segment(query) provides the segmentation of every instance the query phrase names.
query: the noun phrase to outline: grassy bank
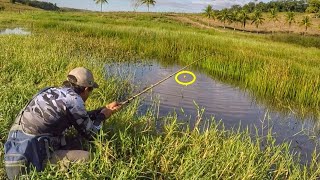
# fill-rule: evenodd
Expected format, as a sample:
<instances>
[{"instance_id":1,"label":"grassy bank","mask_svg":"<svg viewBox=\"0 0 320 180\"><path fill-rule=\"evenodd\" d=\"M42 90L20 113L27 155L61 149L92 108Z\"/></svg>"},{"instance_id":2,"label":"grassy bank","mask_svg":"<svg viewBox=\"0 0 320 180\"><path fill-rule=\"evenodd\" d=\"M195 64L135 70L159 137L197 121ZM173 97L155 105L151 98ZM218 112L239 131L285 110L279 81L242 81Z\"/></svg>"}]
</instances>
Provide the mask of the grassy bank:
<instances>
[{"instance_id":1,"label":"grassy bank","mask_svg":"<svg viewBox=\"0 0 320 180\"><path fill-rule=\"evenodd\" d=\"M104 79L103 64L113 61L123 61L155 58L163 62L185 64L205 55L211 55L197 66L209 74L226 82L231 82L248 89L257 96L280 101L289 105L310 109L319 108L320 97L319 66L320 53L319 49L288 43L274 42L269 37L239 33L220 32L211 30L198 29L170 18L167 14L93 13L64 13L30 12L19 14L8 12L0 12L0 23L2 27L20 26L29 28L33 34L29 36L8 35L0 37L0 66L1 70L0 83L0 97L1 143L5 142L6 135L15 115L35 92L44 86L59 86L65 78L67 72L77 66L85 66L93 70L101 87L95 92L87 105L89 110L116 99L127 90L128 84L119 82L115 79ZM87 179L111 177L120 179L125 178L154 178L165 179L172 178L183 179L188 178L219 179L317 179L320 174L320 168L317 163L317 156L309 166L299 165L297 157L289 153L288 144L277 146L272 138L268 137L267 144L262 148L261 139L251 139L248 132L240 132L218 128L218 123L213 123L211 129L203 133L196 131L180 131L178 125L174 123L176 117L167 117L168 122L164 132L156 134L153 130L155 119L149 114L139 118L135 114L137 104L132 104L107 122L104 128L113 127L113 130L105 135L101 134L92 147L92 162L84 165L74 165L69 172L51 165L43 174L32 174L36 177L59 178L66 177L80 179ZM0 177L4 176L3 164L1 162Z\"/></svg>"}]
</instances>

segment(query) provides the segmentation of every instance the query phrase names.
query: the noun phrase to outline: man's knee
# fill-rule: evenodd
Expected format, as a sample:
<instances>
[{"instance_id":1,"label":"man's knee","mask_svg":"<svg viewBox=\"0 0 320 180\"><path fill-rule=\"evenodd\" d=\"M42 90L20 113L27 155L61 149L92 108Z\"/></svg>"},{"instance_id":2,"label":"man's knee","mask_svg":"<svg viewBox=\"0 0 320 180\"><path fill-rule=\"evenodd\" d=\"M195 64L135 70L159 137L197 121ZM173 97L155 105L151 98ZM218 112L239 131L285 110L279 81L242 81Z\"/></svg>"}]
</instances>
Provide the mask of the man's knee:
<instances>
[{"instance_id":1,"label":"man's knee","mask_svg":"<svg viewBox=\"0 0 320 180\"><path fill-rule=\"evenodd\" d=\"M55 164L59 161L62 160L67 160L71 162L88 162L90 159L90 153L88 151L78 150L56 150L58 151L54 151L50 160L50 163Z\"/></svg>"}]
</instances>

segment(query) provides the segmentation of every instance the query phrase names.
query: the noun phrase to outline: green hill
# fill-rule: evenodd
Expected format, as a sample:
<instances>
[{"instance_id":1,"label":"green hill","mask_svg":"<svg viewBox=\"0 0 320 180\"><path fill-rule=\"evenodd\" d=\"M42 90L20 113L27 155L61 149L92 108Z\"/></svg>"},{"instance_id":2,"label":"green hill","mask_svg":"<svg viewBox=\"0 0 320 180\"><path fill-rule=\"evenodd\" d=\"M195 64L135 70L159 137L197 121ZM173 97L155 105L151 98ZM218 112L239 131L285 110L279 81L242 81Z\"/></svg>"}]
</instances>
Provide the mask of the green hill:
<instances>
[{"instance_id":1,"label":"green hill","mask_svg":"<svg viewBox=\"0 0 320 180\"><path fill-rule=\"evenodd\" d=\"M0 0L0 9L3 10L10 11L14 11L33 10L39 10L39 9L43 10L56 11L60 11L61 9L54 4L52 3L39 1L31 0L16 0L12 1L15 3L11 3L13 2L9 0Z\"/></svg>"},{"instance_id":2,"label":"green hill","mask_svg":"<svg viewBox=\"0 0 320 180\"><path fill-rule=\"evenodd\" d=\"M4 7L4 11L24 11L31 10L35 11L35 10L39 11L37 10L43 10L38 8L37 8L26 5L19 3L14 3L14 4L12 3L8 0L0 0L0 7Z\"/></svg>"}]
</instances>

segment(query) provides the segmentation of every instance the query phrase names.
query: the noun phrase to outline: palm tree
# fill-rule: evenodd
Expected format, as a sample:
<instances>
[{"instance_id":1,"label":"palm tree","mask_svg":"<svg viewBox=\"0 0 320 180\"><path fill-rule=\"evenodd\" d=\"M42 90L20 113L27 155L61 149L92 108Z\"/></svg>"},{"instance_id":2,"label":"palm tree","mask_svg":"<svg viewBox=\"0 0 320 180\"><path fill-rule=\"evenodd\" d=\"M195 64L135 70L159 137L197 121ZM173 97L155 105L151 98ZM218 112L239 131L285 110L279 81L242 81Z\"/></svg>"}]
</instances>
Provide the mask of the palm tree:
<instances>
[{"instance_id":1,"label":"palm tree","mask_svg":"<svg viewBox=\"0 0 320 180\"><path fill-rule=\"evenodd\" d=\"M214 13L212 5L208 5L204 10L204 15L209 19L212 18L214 18ZM209 26L210 26L209 21L208 19L208 25Z\"/></svg>"},{"instance_id":2,"label":"palm tree","mask_svg":"<svg viewBox=\"0 0 320 180\"><path fill-rule=\"evenodd\" d=\"M97 3L95 4L101 4L101 13L102 11L102 6L104 3L108 3L108 0L93 0Z\"/></svg>"},{"instance_id":3,"label":"palm tree","mask_svg":"<svg viewBox=\"0 0 320 180\"><path fill-rule=\"evenodd\" d=\"M148 13L149 11L150 5L155 6L156 2L155 0L141 0L141 4L146 4L148 8Z\"/></svg>"},{"instance_id":4,"label":"palm tree","mask_svg":"<svg viewBox=\"0 0 320 180\"><path fill-rule=\"evenodd\" d=\"M228 22L231 24L233 23L233 30L235 30L236 23L239 21L238 16L238 11L234 10L235 11L231 11L229 14Z\"/></svg>"},{"instance_id":5,"label":"palm tree","mask_svg":"<svg viewBox=\"0 0 320 180\"><path fill-rule=\"evenodd\" d=\"M272 8L271 10L270 8L270 18L273 22L273 26L275 29L275 25L276 21L280 20L278 18L278 10L276 8ZM272 34L274 31L275 30L272 30Z\"/></svg>"},{"instance_id":6,"label":"palm tree","mask_svg":"<svg viewBox=\"0 0 320 180\"><path fill-rule=\"evenodd\" d=\"M132 0L132 4L134 11L135 12L141 4L140 0Z\"/></svg>"},{"instance_id":7,"label":"palm tree","mask_svg":"<svg viewBox=\"0 0 320 180\"><path fill-rule=\"evenodd\" d=\"M291 27L291 25L294 21L295 23L295 16L294 12L287 12L286 17L286 21L288 22L289 26L290 29Z\"/></svg>"},{"instance_id":8,"label":"palm tree","mask_svg":"<svg viewBox=\"0 0 320 180\"><path fill-rule=\"evenodd\" d=\"M310 27L312 25L311 20L309 16L304 16L301 22L300 21L300 25L305 27L305 33L307 31L308 27Z\"/></svg>"},{"instance_id":9,"label":"palm tree","mask_svg":"<svg viewBox=\"0 0 320 180\"><path fill-rule=\"evenodd\" d=\"M229 17L229 13L227 9L223 9L222 12L221 10L217 16L218 19L222 22L223 22L224 26L224 30L225 28L225 24L227 20L228 22Z\"/></svg>"},{"instance_id":10,"label":"palm tree","mask_svg":"<svg viewBox=\"0 0 320 180\"><path fill-rule=\"evenodd\" d=\"M254 23L257 29L259 26L260 25L262 25L264 20L265 20L262 15L261 11L256 10L253 15L252 19L252 23L250 24L253 24Z\"/></svg>"},{"instance_id":11,"label":"palm tree","mask_svg":"<svg viewBox=\"0 0 320 180\"><path fill-rule=\"evenodd\" d=\"M246 24L249 19L250 21L250 18L248 12L245 10L241 10L239 14L239 20L242 24L243 28L245 29Z\"/></svg>"}]
</instances>

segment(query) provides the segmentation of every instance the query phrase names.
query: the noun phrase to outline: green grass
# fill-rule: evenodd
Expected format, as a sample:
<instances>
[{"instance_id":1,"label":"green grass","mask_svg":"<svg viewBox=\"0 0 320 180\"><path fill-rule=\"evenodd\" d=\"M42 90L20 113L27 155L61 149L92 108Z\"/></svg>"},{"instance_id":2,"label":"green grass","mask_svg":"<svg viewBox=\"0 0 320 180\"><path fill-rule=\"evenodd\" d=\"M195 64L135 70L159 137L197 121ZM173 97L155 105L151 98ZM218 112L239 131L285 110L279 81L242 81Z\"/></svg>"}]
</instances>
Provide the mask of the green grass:
<instances>
[{"instance_id":1,"label":"green grass","mask_svg":"<svg viewBox=\"0 0 320 180\"><path fill-rule=\"evenodd\" d=\"M0 67L1 71L0 82L0 118L1 126L0 131L1 143L4 143L11 124L16 114L36 91L46 86L59 86L65 79L67 72L77 66L84 66L92 69L101 88L94 92L87 104L89 110L119 98L123 92L127 92L130 86L115 79L104 79L103 64L113 61L129 61L137 59L157 59L164 63L175 63L186 64L206 55L210 56L198 64L198 68L212 76L226 82L235 84L250 91L258 98L270 101L276 100L286 105L310 110L319 108L320 96L320 69L320 49L306 47L292 43L274 42L268 36L250 35L243 33L220 32L212 30L201 30L170 19L167 14L131 13L68 13L46 12L26 12L22 14L11 12L0 12L0 27L11 27L18 26L27 27L34 33L29 36L8 35L0 37ZM309 165L301 165L297 157L290 153L288 144L275 145L273 137L251 139L248 132L239 132L235 130L225 130L222 124L213 121L211 128L201 134L196 130L180 130L176 117L168 117L163 121L167 122L163 132L155 134L154 127L155 117L149 114L140 117L135 114L138 104L135 102L118 113L107 122L104 128L113 127L111 132L100 135L91 148L93 162L71 166L69 173L58 166L48 166L44 173L30 173L32 177L52 179L70 178L75 179L91 179L100 178L131 179L135 178L180 179L318 179L320 174L316 153ZM2 162L0 168L0 178L5 176ZM1 144L1 160L3 157L3 145ZM262 140L266 146L261 148Z\"/></svg>"},{"instance_id":2,"label":"green grass","mask_svg":"<svg viewBox=\"0 0 320 180\"><path fill-rule=\"evenodd\" d=\"M275 34L277 35L270 36L268 37L272 40L281 42L285 42L291 44L296 44L300 46L309 47L313 47L320 48L320 43L319 39L320 37L305 36L301 36L286 34ZM320 33L320 28L319 31Z\"/></svg>"}]
</instances>

